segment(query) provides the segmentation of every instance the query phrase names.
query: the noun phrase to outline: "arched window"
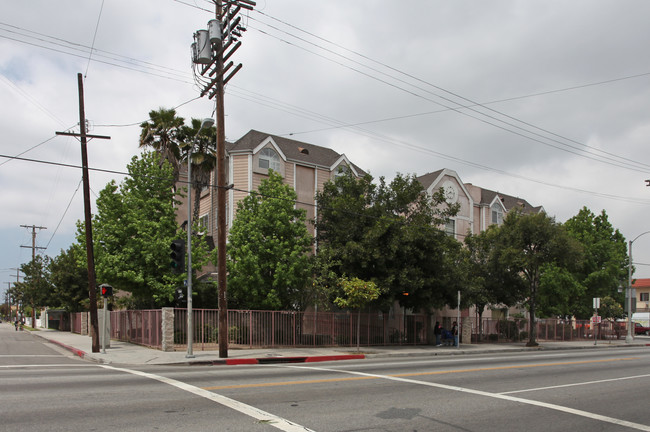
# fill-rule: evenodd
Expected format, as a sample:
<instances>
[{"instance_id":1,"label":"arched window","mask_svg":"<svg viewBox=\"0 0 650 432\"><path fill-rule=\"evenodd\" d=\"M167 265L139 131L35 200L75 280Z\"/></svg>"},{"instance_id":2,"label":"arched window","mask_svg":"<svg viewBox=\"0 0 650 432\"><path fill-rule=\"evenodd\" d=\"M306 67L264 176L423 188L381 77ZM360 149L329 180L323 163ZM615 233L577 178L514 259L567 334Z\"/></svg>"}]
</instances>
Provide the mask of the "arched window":
<instances>
[{"instance_id":1,"label":"arched window","mask_svg":"<svg viewBox=\"0 0 650 432\"><path fill-rule=\"evenodd\" d=\"M264 169L271 169L279 173L281 172L281 163L280 158L274 150L270 148L265 148L260 151L259 156L259 168Z\"/></svg>"}]
</instances>

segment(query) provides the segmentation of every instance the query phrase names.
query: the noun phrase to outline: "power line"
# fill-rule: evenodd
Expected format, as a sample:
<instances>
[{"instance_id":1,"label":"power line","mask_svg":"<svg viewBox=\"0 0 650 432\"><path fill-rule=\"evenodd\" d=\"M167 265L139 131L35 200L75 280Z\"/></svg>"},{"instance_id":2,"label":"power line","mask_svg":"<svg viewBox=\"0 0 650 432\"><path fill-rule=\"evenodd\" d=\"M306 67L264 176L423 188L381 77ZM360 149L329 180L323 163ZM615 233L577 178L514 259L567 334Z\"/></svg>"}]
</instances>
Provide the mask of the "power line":
<instances>
[{"instance_id":1,"label":"power line","mask_svg":"<svg viewBox=\"0 0 650 432\"><path fill-rule=\"evenodd\" d=\"M84 78L86 78L90 64L98 31L99 25L101 18L104 5L104 0L102 0L102 1L94 33L92 43L90 47L87 65L85 73Z\"/></svg>"},{"instance_id":2,"label":"power line","mask_svg":"<svg viewBox=\"0 0 650 432\"><path fill-rule=\"evenodd\" d=\"M637 165L637 168L619 164L614 160L604 156L594 155L589 153L585 154L579 153L558 147L547 142L536 139L527 135L519 133L502 126L497 125L489 121L468 114L459 110L466 108L472 110L476 113L506 124L521 130L526 133L530 133L544 139L550 140L559 144L582 151L573 146L541 135L516 125L506 122L502 120L478 111L472 109L472 107L485 107L486 104L500 102L498 101L483 103L474 102L429 83L419 80L436 88L454 95L457 97L465 99L472 103L469 105L463 105L449 99L433 94L436 96L447 100L452 103L460 105L459 107L450 107L427 98L423 98L427 100L445 107L445 111L451 110L475 119L530 140L564 151L583 157L604 163L608 163L621 168L634 170L640 172L646 172L647 168L650 168L650 165L645 164L610 153L602 150L587 146L578 142L553 133L544 129L539 128L529 123L523 122L522 123L527 124L533 127L551 134L576 143L597 152L612 156ZM306 31L285 22L269 16L261 12L259 13L305 33L357 55L388 68L415 79L418 79L383 63L374 60L357 52L353 51ZM638 74L633 76L613 79L596 83L586 84L584 86L588 86L603 83L608 83L621 80L650 75L650 73L645 74ZM296 36L281 30L276 27L270 26L270 27L303 41L309 43L334 54L340 56L340 55ZM422 96L380 79L379 80L387 84L405 91L422 98ZM370 68L372 70L395 79L398 79L376 69ZM517 121L521 121L515 118L488 108L492 111L511 118ZM500 100L503 101L524 98L529 95ZM369 67L346 57L342 56L343 58L363 66ZM362 73L373 79L379 79L370 75L357 70L357 72ZM114 64L107 62L102 62L121 67L125 67L125 66ZM113 125L116 126L129 126L136 125L135 124L121 125ZM265 32L257 30L272 37L278 38ZM550 93L554 91L538 93L535 95ZM410 85L412 85L403 80L397 80ZM190 6L189 4L179 1L179 3ZM139 72L147 73L145 71L134 69ZM349 66L339 63L342 66L350 68ZM365 123L373 123L378 121L372 121L370 122L362 122ZM583 86L575 86L571 88L579 88ZM306 50L315 55L319 54ZM297 46L287 41L284 41L292 45ZM442 112L440 111L433 111L431 113ZM65 41L66 43L73 44L72 42ZM334 61L326 57L323 58ZM199 7L198 9L207 10ZM4 25L9 25L4 23L0 23ZM82 46L83 45L75 44L74 45ZM422 90L426 91L426 90L416 87ZM268 24L261 22L268 26ZM74 54L67 53L67 54L74 55ZM154 75L161 76L156 74L151 74ZM14 26L10 27L19 28ZM18 41L25 43L24 41ZM351 68L353 70L357 69Z\"/></svg>"},{"instance_id":3,"label":"power line","mask_svg":"<svg viewBox=\"0 0 650 432\"><path fill-rule=\"evenodd\" d=\"M77 187L68 203L68 204L55 229L47 244L46 243L45 249L47 249L52 241L57 232L65 217L82 183L82 180L80 180Z\"/></svg>"},{"instance_id":4,"label":"power line","mask_svg":"<svg viewBox=\"0 0 650 432\"><path fill-rule=\"evenodd\" d=\"M354 60L302 38L257 20L262 23L276 30L358 65L429 94L436 96L444 101L458 105L458 107L450 106L434 100L373 75L312 51L259 29L251 27L261 33L277 39L288 44L368 77L422 99L429 101L461 114L532 141L599 162L627 169L646 172L650 165L629 159L591 147L516 118L500 112L440 87L415 77L383 63L371 59L363 55L305 31L304 32L319 39L346 50L414 80L445 92L470 104L456 102L449 98L429 91L406 81ZM496 114L523 124L523 127L478 110L473 107L484 108ZM488 120L468 114L465 109L487 118ZM530 127L551 136L546 136L529 129ZM580 147L586 148L599 154L588 153ZM622 161L636 166L621 165ZM502 126L491 122L495 121L505 124ZM526 134L536 136L546 141L532 137ZM563 142L553 137L567 141L570 143ZM558 143L563 148L553 144L553 142ZM509 128L519 129L520 133ZM570 144L572 142L577 144L581 147ZM293 28L298 27L284 23Z\"/></svg>"},{"instance_id":5,"label":"power line","mask_svg":"<svg viewBox=\"0 0 650 432\"><path fill-rule=\"evenodd\" d=\"M595 196L608 199L642 205L646 205L650 204L650 200L641 198L627 197L597 192L549 183L536 180L503 171L503 172L497 170L496 172L500 172L506 175L515 177L539 183L548 186ZM0 154L0 158L6 158L35 163L79 169L83 166L78 165L26 158L11 156ZM88 170L93 171L124 176L131 176L130 173L122 171L88 167ZM215 185L210 184L206 186L215 188ZM180 182L184 183L188 182Z\"/></svg>"},{"instance_id":6,"label":"power line","mask_svg":"<svg viewBox=\"0 0 650 432\"><path fill-rule=\"evenodd\" d=\"M551 184L547 182L543 182L533 179L517 175L512 174L502 170L499 170L451 156L438 152L419 146L408 143L400 143L404 146L415 150L429 153L437 155L437 156L463 163L464 164L472 166L485 170L491 171L510 176L520 178L539 183L555 187L559 187L565 189L568 187L557 185ZM341 127L345 127L345 123L333 119L329 119L328 120L326 116L322 116L316 121L324 122L331 124L337 124ZM104 125L107 126L113 126L117 127L126 126L133 126L138 123L132 123L134 124L122 125ZM377 139L377 135L373 135L370 131L365 131L365 135L373 136ZM576 189L576 191L588 193L593 194L597 193ZM621 78L606 81L604 82L611 82L628 78ZM394 143L394 140L387 140L384 138L381 140L388 142ZM635 77L645 76L649 74L639 74L632 77ZM311 112L309 115L321 116L317 114L312 112ZM274 108L277 109L286 110L286 108ZM594 84L588 84L584 86L591 85L596 85ZM526 97L527 96L522 96L518 98ZM315 117L307 117L312 119ZM248 98L249 102L252 99ZM300 110L300 107L295 109ZM294 115L301 115L300 113ZM123 67L118 65L114 66ZM304 112L310 112L305 110ZM646 173L645 169L643 172ZM245 99L247 97L242 97ZM3 164L7 162L6 160ZM190 102L191 100L187 102L186 103ZM268 104L265 106L269 106ZM530 137L526 137L530 139Z\"/></svg>"}]
</instances>

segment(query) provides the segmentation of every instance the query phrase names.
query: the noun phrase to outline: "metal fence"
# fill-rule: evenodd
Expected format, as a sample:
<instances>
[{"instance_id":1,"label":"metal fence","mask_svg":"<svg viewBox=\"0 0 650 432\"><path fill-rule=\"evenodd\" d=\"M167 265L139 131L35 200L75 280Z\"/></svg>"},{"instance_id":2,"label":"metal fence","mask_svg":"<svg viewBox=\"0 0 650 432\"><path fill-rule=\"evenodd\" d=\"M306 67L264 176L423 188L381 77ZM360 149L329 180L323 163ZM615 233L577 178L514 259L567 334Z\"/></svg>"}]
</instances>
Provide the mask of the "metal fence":
<instances>
[{"instance_id":1,"label":"metal fence","mask_svg":"<svg viewBox=\"0 0 650 432\"><path fill-rule=\"evenodd\" d=\"M355 313L230 310L228 314L228 334L230 346L245 348L352 346L403 345L427 344L431 329L431 316L423 314L375 313ZM537 340L545 341L599 340L622 339L627 335L627 323L607 321L595 325L589 321L575 320L541 319L535 322ZM160 349L162 345L162 310L140 310L136 311L111 311L111 339L143 345ZM462 317L461 326L461 343L492 343L523 342L529 339L530 323L525 319L481 319ZM197 350L218 350L218 309L193 309L193 348ZM173 341L175 350L184 350L187 346L187 309L174 309ZM81 333L82 313L71 314L71 331ZM359 336L357 341L357 325L359 330ZM469 341L462 339L471 336Z\"/></svg>"},{"instance_id":2,"label":"metal fence","mask_svg":"<svg viewBox=\"0 0 650 432\"><path fill-rule=\"evenodd\" d=\"M162 344L162 331L161 327L162 319L162 310L134 310L132 311L110 311L110 338L116 340L157 348L161 348ZM88 312L70 313L71 332L75 333L82 334L82 322L84 315L90 328Z\"/></svg>"},{"instance_id":3,"label":"metal fence","mask_svg":"<svg viewBox=\"0 0 650 432\"><path fill-rule=\"evenodd\" d=\"M589 320L538 319L535 324L536 339L540 341L561 341L584 340L608 340L625 338L627 331L627 322L604 321L599 324L594 324ZM476 319L464 318L472 323L472 343L489 342L493 343L525 341L529 339L530 331L529 320L523 319L482 319L479 326Z\"/></svg>"},{"instance_id":4,"label":"metal fence","mask_svg":"<svg viewBox=\"0 0 650 432\"><path fill-rule=\"evenodd\" d=\"M82 326L81 324L82 320L82 313L71 313L70 316L70 331L73 333L81 334Z\"/></svg>"},{"instance_id":5,"label":"metal fence","mask_svg":"<svg viewBox=\"0 0 650 432\"><path fill-rule=\"evenodd\" d=\"M357 324L359 324L359 345L367 345L427 344L427 316L373 313L348 313L273 311L230 310L228 314L228 327L229 345L241 347L264 347L357 346ZM194 309L193 314L193 346L198 350L212 350L218 347L218 310ZM187 345L187 309L174 309L174 346L179 350Z\"/></svg>"},{"instance_id":6,"label":"metal fence","mask_svg":"<svg viewBox=\"0 0 650 432\"><path fill-rule=\"evenodd\" d=\"M133 311L114 311L110 312L110 338L121 341L152 347L160 348L162 345L162 310L135 310Z\"/></svg>"}]
</instances>

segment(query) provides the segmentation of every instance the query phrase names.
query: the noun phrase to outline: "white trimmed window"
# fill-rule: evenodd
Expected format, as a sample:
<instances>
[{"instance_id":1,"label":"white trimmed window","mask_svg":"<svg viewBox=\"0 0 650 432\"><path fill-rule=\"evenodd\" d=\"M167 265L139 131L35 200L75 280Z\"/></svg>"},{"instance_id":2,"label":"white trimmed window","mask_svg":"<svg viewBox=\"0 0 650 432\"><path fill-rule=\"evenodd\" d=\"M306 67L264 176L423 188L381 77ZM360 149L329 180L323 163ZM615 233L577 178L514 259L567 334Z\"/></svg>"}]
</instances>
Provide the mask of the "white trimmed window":
<instances>
[{"instance_id":1,"label":"white trimmed window","mask_svg":"<svg viewBox=\"0 0 650 432\"><path fill-rule=\"evenodd\" d=\"M280 158L274 150L270 148L265 148L260 151L258 160L259 168L264 169L271 169L279 173L281 172L281 163Z\"/></svg>"},{"instance_id":2,"label":"white trimmed window","mask_svg":"<svg viewBox=\"0 0 650 432\"><path fill-rule=\"evenodd\" d=\"M445 223L445 229L444 229L446 234L453 237L456 233L456 221L452 219L451 219Z\"/></svg>"},{"instance_id":3,"label":"white trimmed window","mask_svg":"<svg viewBox=\"0 0 650 432\"><path fill-rule=\"evenodd\" d=\"M202 234L207 232L209 227L209 215L207 214L200 217L198 222L199 228L199 233Z\"/></svg>"},{"instance_id":4,"label":"white trimmed window","mask_svg":"<svg viewBox=\"0 0 650 432\"><path fill-rule=\"evenodd\" d=\"M503 212L502 210L499 206L495 205L491 207L491 223L494 224L501 225L503 222Z\"/></svg>"}]
</instances>

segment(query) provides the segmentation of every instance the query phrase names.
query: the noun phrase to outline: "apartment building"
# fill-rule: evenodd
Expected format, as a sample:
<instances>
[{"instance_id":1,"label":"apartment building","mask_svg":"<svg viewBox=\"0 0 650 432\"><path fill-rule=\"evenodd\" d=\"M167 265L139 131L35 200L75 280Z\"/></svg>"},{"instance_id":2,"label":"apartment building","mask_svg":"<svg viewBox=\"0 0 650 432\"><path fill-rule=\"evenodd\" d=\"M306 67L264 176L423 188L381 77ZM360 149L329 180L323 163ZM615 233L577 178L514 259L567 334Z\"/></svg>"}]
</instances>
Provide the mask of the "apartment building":
<instances>
[{"instance_id":1,"label":"apartment building","mask_svg":"<svg viewBox=\"0 0 650 432\"><path fill-rule=\"evenodd\" d=\"M524 199L472 185L471 183L464 183L455 171L448 169L442 169L417 177L418 181L422 184L427 193L432 194L442 188L448 201L454 204L459 204L459 211L457 215L450 219L444 228L447 233L462 242L467 233L478 234L493 224L501 224L506 214L514 208L520 209L525 213L537 213L545 211L542 206L533 206Z\"/></svg>"},{"instance_id":2,"label":"apartment building","mask_svg":"<svg viewBox=\"0 0 650 432\"><path fill-rule=\"evenodd\" d=\"M327 148L254 130L252 130L236 141L226 143L227 183L233 187L227 191L226 208L226 220L229 228L235 216L238 202L246 197L250 191L255 191L268 175L270 169L281 174L285 183L292 186L297 194L297 207L306 210L307 220L313 220L317 215L316 191L322 190L324 184L337 176L350 172L357 177L366 173L344 155ZM217 226L216 221L217 200L215 187L206 187L201 191L200 200L199 221L209 239L216 239ZM183 199L177 211L177 221L182 225L187 219L187 201ZM180 174L179 184L184 185L187 180L186 167ZM212 175L211 185L216 185L216 169ZM308 229L314 235L314 226L308 223Z\"/></svg>"}]
</instances>

